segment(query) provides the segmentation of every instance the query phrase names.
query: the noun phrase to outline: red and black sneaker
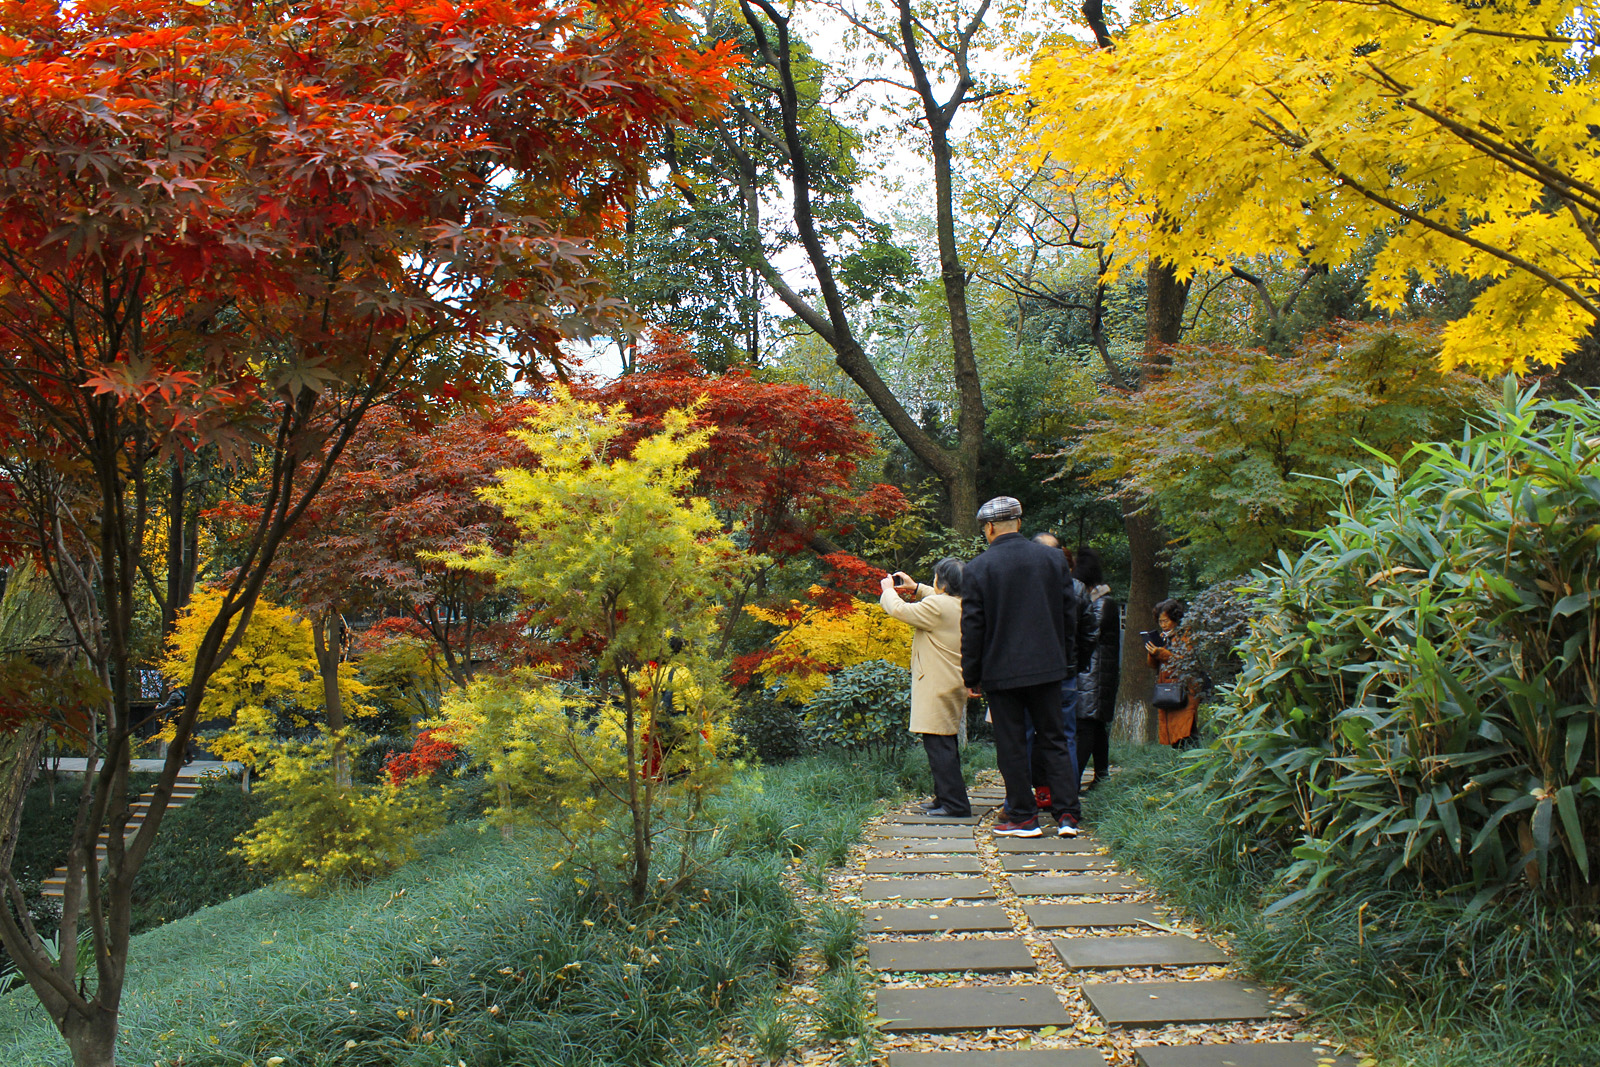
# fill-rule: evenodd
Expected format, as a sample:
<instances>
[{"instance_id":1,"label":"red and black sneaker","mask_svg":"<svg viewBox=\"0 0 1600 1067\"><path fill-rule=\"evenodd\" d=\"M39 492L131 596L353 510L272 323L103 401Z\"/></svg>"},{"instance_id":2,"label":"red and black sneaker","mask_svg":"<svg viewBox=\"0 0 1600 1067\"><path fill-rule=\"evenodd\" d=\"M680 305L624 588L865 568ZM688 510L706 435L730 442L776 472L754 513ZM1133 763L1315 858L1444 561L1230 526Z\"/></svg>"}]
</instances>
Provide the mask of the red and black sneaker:
<instances>
[{"instance_id":1,"label":"red and black sneaker","mask_svg":"<svg viewBox=\"0 0 1600 1067\"><path fill-rule=\"evenodd\" d=\"M997 823L992 831L998 836L1025 837L1036 837L1043 836L1036 817L1031 817L1025 820L1016 820L1012 817L1008 816L1005 820Z\"/></svg>"},{"instance_id":2,"label":"red and black sneaker","mask_svg":"<svg viewBox=\"0 0 1600 1067\"><path fill-rule=\"evenodd\" d=\"M1079 835L1079 819L1071 814L1063 813L1058 820L1058 837L1071 838Z\"/></svg>"}]
</instances>

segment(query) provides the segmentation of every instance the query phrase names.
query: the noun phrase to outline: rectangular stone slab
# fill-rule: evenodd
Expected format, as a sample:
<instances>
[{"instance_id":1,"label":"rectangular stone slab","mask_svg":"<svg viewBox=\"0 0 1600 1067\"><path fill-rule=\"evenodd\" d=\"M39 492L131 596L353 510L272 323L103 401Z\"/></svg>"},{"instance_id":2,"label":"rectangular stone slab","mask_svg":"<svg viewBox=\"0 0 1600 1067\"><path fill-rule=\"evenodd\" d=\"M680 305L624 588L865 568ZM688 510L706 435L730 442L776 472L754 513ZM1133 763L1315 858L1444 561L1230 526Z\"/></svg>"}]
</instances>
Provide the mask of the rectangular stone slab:
<instances>
[{"instance_id":1,"label":"rectangular stone slab","mask_svg":"<svg viewBox=\"0 0 1600 1067\"><path fill-rule=\"evenodd\" d=\"M1034 838L1004 837L995 837L995 844L1001 853L1030 852L1096 853L1101 851L1101 846L1093 840L1083 836L1075 838L1060 838L1052 832L1047 832L1040 837Z\"/></svg>"},{"instance_id":2,"label":"rectangular stone slab","mask_svg":"<svg viewBox=\"0 0 1600 1067\"><path fill-rule=\"evenodd\" d=\"M980 820L982 816L975 815L964 817L937 817L920 814L899 814L890 816L889 821L890 825L900 824L915 825L976 825Z\"/></svg>"},{"instance_id":3,"label":"rectangular stone slab","mask_svg":"<svg viewBox=\"0 0 1600 1067\"><path fill-rule=\"evenodd\" d=\"M1161 921L1161 913L1148 904L1107 904L1030 905L1023 908L1025 913L1036 926L1047 929L1125 926L1139 926L1144 921Z\"/></svg>"},{"instance_id":4,"label":"rectangular stone slab","mask_svg":"<svg viewBox=\"0 0 1600 1067\"><path fill-rule=\"evenodd\" d=\"M1003 869L1008 872L1035 873L1058 871L1083 872L1112 867L1114 862L1109 855L1082 853L1013 853L1002 855L1001 860Z\"/></svg>"},{"instance_id":5,"label":"rectangular stone slab","mask_svg":"<svg viewBox=\"0 0 1600 1067\"><path fill-rule=\"evenodd\" d=\"M1112 969L1126 967L1221 964L1228 962L1228 955L1211 943L1181 935L1128 936L1061 938L1052 940L1056 953L1067 966L1082 969Z\"/></svg>"},{"instance_id":6,"label":"rectangular stone slab","mask_svg":"<svg viewBox=\"0 0 1600 1067\"><path fill-rule=\"evenodd\" d=\"M1356 1067L1357 1059L1349 1055L1336 1055L1330 1046L1299 1042L1280 1043L1249 1043L1209 1044L1189 1046L1143 1046L1135 1049L1137 1063L1142 1067Z\"/></svg>"},{"instance_id":7,"label":"rectangular stone slab","mask_svg":"<svg viewBox=\"0 0 1600 1067\"><path fill-rule=\"evenodd\" d=\"M938 941L873 942L869 946L869 963L875 970L926 973L1035 971L1036 964L1025 943L1015 939L951 939Z\"/></svg>"},{"instance_id":8,"label":"rectangular stone slab","mask_svg":"<svg viewBox=\"0 0 1600 1067\"><path fill-rule=\"evenodd\" d=\"M875 828L870 836L881 838L957 838L972 839L973 831L968 825L933 825L887 824Z\"/></svg>"},{"instance_id":9,"label":"rectangular stone slab","mask_svg":"<svg viewBox=\"0 0 1600 1067\"><path fill-rule=\"evenodd\" d=\"M960 854L977 852L977 843L969 836L965 838L945 838L882 840L872 842L876 848L888 849L892 848L909 853L937 853Z\"/></svg>"},{"instance_id":10,"label":"rectangular stone slab","mask_svg":"<svg viewBox=\"0 0 1600 1067\"><path fill-rule=\"evenodd\" d=\"M1103 1053L1096 1049L1069 1049L903 1053L890 1053L887 1067L1105 1067L1107 1062Z\"/></svg>"},{"instance_id":11,"label":"rectangular stone slab","mask_svg":"<svg viewBox=\"0 0 1600 1067\"><path fill-rule=\"evenodd\" d=\"M1133 892L1143 888L1143 883L1136 879L1118 875L1032 875L1028 876L1015 876L1010 879L1013 890L1021 896L1058 895L1071 896L1124 893Z\"/></svg>"},{"instance_id":12,"label":"rectangular stone slab","mask_svg":"<svg viewBox=\"0 0 1600 1067\"><path fill-rule=\"evenodd\" d=\"M1262 1020L1274 1018L1275 1005L1262 984L1222 980L1183 982L1104 982L1086 983L1080 988L1095 1010L1108 1025L1142 1027L1206 1022Z\"/></svg>"},{"instance_id":13,"label":"rectangular stone slab","mask_svg":"<svg viewBox=\"0 0 1600 1067\"><path fill-rule=\"evenodd\" d=\"M862 885L863 900L919 900L991 898L996 894L986 878L953 878L920 878L868 879Z\"/></svg>"},{"instance_id":14,"label":"rectangular stone slab","mask_svg":"<svg viewBox=\"0 0 1600 1067\"><path fill-rule=\"evenodd\" d=\"M996 906L938 906L918 908L913 907L873 909L866 910L864 929L867 933L890 932L927 933L950 930L967 931L1012 930L1012 925L1003 908Z\"/></svg>"},{"instance_id":15,"label":"rectangular stone slab","mask_svg":"<svg viewBox=\"0 0 1600 1067\"><path fill-rule=\"evenodd\" d=\"M1049 985L1018 984L1004 986L883 989L876 993L876 1012L883 1030L889 1032L947 1032L996 1028L1042 1028L1047 1026L1070 1027L1074 1024Z\"/></svg>"},{"instance_id":16,"label":"rectangular stone slab","mask_svg":"<svg viewBox=\"0 0 1600 1067\"><path fill-rule=\"evenodd\" d=\"M896 855L869 859L864 866L864 872L872 874L977 874L982 872L983 868L975 856L926 856Z\"/></svg>"}]
</instances>

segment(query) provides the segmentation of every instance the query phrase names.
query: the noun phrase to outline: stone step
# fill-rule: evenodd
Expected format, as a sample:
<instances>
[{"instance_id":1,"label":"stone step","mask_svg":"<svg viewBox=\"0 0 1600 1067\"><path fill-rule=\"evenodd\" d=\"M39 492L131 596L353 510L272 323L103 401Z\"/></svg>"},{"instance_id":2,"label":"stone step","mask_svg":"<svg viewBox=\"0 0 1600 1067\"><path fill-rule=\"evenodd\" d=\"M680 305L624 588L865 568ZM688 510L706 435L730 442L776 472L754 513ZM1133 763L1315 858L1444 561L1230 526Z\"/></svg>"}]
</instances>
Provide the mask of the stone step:
<instances>
[{"instance_id":1,"label":"stone step","mask_svg":"<svg viewBox=\"0 0 1600 1067\"><path fill-rule=\"evenodd\" d=\"M1014 891L1021 896L1073 896L1123 894L1135 892L1144 888L1144 884L1137 879L1118 875L1076 875L1062 876L1035 875L1031 876L1013 876L1009 881Z\"/></svg>"},{"instance_id":2,"label":"stone step","mask_svg":"<svg viewBox=\"0 0 1600 1067\"><path fill-rule=\"evenodd\" d=\"M900 941L874 942L869 945L869 963L877 971L922 973L955 973L1033 972L1038 967L1026 944L1019 939L950 939L937 941Z\"/></svg>"},{"instance_id":3,"label":"stone step","mask_svg":"<svg viewBox=\"0 0 1600 1067\"><path fill-rule=\"evenodd\" d=\"M1079 969L1114 969L1128 967L1210 965L1226 964L1230 958L1221 949L1209 942L1181 935L1127 936L1056 938L1052 943L1057 954L1067 966Z\"/></svg>"},{"instance_id":4,"label":"stone step","mask_svg":"<svg viewBox=\"0 0 1600 1067\"><path fill-rule=\"evenodd\" d=\"M1097 1049L1087 1048L1049 1049L904 1053L890 1053L887 1067L1106 1067L1108 1062L1104 1054Z\"/></svg>"},{"instance_id":5,"label":"stone step","mask_svg":"<svg viewBox=\"0 0 1600 1067\"><path fill-rule=\"evenodd\" d=\"M1061 838L1052 833L1046 833L1037 838L995 837L996 848L1003 853L1037 852L1042 853L1058 852L1065 853L1099 853L1103 851L1101 846L1091 838L1082 834L1075 838Z\"/></svg>"},{"instance_id":6,"label":"stone step","mask_svg":"<svg viewBox=\"0 0 1600 1067\"><path fill-rule=\"evenodd\" d=\"M862 885L862 899L875 901L908 900L973 899L995 897L995 891L986 878L914 878L868 879Z\"/></svg>"},{"instance_id":7,"label":"stone step","mask_svg":"<svg viewBox=\"0 0 1600 1067\"><path fill-rule=\"evenodd\" d=\"M981 821L981 816L975 815L964 817L936 817L919 813L890 815L887 825L963 825L968 826L975 825Z\"/></svg>"},{"instance_id":8,"label":"stone step","mask_svg":"<svg viewBox=\"0 0 1600 1067\"><path fill-rule=\"evenodd\" d=\"M866 909L864 930L869 933L890 932L915 933L933 933L949 931L975 931L1012 930L1012 922L1002 907L996 905L976 906L952 906L927 908L896 908Z\"/></svg>"},{"instance_id":9,"label":"stone step","mask_svg":"<svg viewBox=\"0 0 1600 1067\"><path fill-rule=\"evenodd\" d=\"M976 854L978 850L976 841L969 836L962 838L947 838L876 840L872 842L873 846L886 850L893 849L909 853Z\"/></svg>"},{"instance_id":10,"label":"stone step","mask_svg":"<svg viewBox=\"0 0 1600 1067\"><path fill-rule=\"evenodd\" d=\"M876 993L876 1011L881 1029L887 1032L917 1032L932 1033L1001 1028L1012 1029L1070 1028L1074 1023L1050 986L1035 983L998 986L882 989Z\"/></svg>"},{"instance_id":11,"label":"stone step","mask_svg":"<svg viewBox=\"0 0 1600 1067\"><path fill-rule=\"evenodd\" d=\"M1134 1049L1138 1067L1356 1067L1357 1059L1349 1054L1337 1054L1331 1046L1302 1042L1204 1044L1188 1046L1141 1046Z\"/></svg>"},{"instance_id":12,"label":"stone step","mask_svg":"<svg viewBox=\"0 0 1600 1067\"><path fill-rule=\"evenodd\" d=\"M863 870L869 874L982 874L983 868L976 856L933 856L895 855L868 859Z\"/></svg>"},{"instance_id":13,"label":"stone step","mask_svg":"<svg viewBox=\"0 0 1600 1067\"><path fill-rule=\"evenodd\" d=\"M869 836L879 839L887 838L896 839L939 839L950 838L970 840L974 837L971 826L962 825L886 824L874 829Z\"/></svg>"},{"instance_id":14,"label":"stone step","mask_svg":"<svg viewBox=\"0 0 1600 1067\"><path fill-rule=\"evenodd\" d=\"M1002 868L1009 873L1038 873L1055 871L1074 872L1084 872L1113 868L1114 862L1109 855L1085 853L1032 853L1014 853L1001 855Z\"/></svg>"},{"instance_id":15,"label":"stone step","mask_svg":"<svg viewBox=\"0 0 1600 1067\"><path fill-rule=\"evenodd\" d=\"M1199 981L1135 982L1086 982L1080 989L1093 1008L1108 1025L1146 1028L1176 1024L1250 1021L1289 1017L1297 1014L1285 1008L1259 983L1228 980L1203 980Z\"/></svg>"},{"instance_id":16,"label":"stone step","mask_svg":"<svg viewBox=\"0 0 1600 1067\"><path fill-rule=\"evenodd\" d=\"M1162 914L1156 907L1140 904L1090 904L1030 905L1024 907L1024 912L1036 926L1046 929L1110 927L1119 926L1139 926L1162 921Z\"/></svg>"}]
</instances>

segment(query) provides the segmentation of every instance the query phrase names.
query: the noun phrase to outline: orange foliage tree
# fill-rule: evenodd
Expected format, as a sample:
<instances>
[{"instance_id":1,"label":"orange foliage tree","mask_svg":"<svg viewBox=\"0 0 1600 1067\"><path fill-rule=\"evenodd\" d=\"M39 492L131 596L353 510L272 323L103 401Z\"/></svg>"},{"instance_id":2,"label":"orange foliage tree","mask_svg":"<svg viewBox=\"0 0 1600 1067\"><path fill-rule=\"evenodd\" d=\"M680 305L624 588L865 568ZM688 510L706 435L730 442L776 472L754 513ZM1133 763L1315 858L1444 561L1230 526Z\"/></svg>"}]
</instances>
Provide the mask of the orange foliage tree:
<instances>
[{"instance_id":1,"label":"orange foliage tree","mask_svg":"<svg viewBox=\"0 0 1600 1067\"><path fill-rule=\"evenodd\" d=\"M0 939L59 1029L78 1067L112 1065L127 960L131 889L161 821L208 679L238 640L284 536L304 516L350 438L373 407L394 402L421 408L457 396L494 354L483 339L492 334L523 359L530 374L561 359L559 341L602 320L613 304L587 267L588 239L613 224L663 126L693 121L720 98L725 56L696 52L683 25L650 1L286 0L282 2L138 0L106 5L0 0L0 446L7 479L32 518L29 549L76 610L72 630L111 695L93 714L96 772L86 777L71 849L60 944L73 946L85 925L93 944L93 982L77 984L73 951L52 955L23 915L0 907ZM207 450L255 470L255 515L196 657L170 755L143 826L125 841L134 601L152 569L143 532L159 515L149 478L163 460ZM109 839L105 874L93 857L99 834ZM86 531L87 557L59 534Z\"/></svg>"}]
</instances>

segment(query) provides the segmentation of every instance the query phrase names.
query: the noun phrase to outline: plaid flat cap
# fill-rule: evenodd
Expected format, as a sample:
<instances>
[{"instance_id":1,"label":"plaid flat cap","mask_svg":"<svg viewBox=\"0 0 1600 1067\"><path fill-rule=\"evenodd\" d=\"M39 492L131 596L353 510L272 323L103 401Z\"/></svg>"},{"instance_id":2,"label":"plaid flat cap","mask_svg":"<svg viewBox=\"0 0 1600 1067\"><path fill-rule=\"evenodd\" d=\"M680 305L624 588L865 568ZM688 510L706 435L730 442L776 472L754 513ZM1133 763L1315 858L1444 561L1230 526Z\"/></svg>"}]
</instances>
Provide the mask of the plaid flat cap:
<instances>
[{"instance_id":1,"label":"plaid flat cap","mask_svg":"<svg viewBox=\"0 0 1600 1067\"><path fill-rule=\"evenodd\" d=\"M1018 519L1022 518L1022 505L1015 497L1001 496L992 499L983 504L977 513L977 520L980 524Z\"/></svg>"}]
</instances>

